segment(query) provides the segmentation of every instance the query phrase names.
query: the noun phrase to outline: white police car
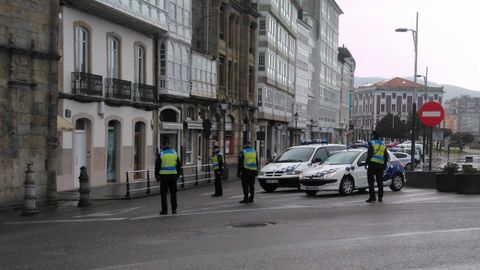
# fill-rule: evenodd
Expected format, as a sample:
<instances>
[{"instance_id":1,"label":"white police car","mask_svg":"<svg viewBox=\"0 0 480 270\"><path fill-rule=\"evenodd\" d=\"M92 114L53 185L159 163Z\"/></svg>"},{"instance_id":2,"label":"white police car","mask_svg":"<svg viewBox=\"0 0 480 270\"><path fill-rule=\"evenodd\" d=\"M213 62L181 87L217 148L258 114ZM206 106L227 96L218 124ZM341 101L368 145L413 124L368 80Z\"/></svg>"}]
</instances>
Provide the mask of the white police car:
<instances>
[{"instance_id":1,"label":"white police car","mask_svg":"<svg viewBox=\"0 0 480 270\"><path fill-rule=\"evenodd\" d=\"M352 194L354 190L365 190L368 188L367 173L365 166L367 155L367 148L357 148L343 151L331 156L320 165L315 165L310 169L303 172L299 177L300 187L308 196L313 196L319 191L337 191L342 195L347 195ZM388 151L390 157L384 177L384 186L389 186L393 192L401 190L405 181L404 169L402 163Z\"/></svg>"},{"instance_id":2,"label":"white police car","mask_svg":"<svg viewBox=\"0 0 480 270\"><path fill-rule=\"evenodd\" d=\"M310 145L305 145L290 147L282 153L270 163L264 166L260 171L258 175L258 180L262 188L267 192L272 192L279 187L292 187L299 188L299 175L304 171L311 168L315 164L319 164L324 161L333 154L346 149L346 145L334 144L312 144Z\"/></svg>"}]
</instances>

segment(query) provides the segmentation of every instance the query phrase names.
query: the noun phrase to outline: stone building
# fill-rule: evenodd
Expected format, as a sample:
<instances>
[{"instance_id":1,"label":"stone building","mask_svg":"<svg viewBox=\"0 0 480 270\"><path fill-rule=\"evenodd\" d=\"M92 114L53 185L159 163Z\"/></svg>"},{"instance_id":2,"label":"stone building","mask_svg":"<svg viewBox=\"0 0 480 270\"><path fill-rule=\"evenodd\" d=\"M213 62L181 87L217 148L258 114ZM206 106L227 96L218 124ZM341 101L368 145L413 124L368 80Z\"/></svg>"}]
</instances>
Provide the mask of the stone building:
<instances>
[{"instance_id":1,"label":"stone building","mask_svg":"<svg viewBox=\"0 0 480 270\"><path fill-rule=\"evenodd\" d=\"M218 63L217 73L218 79L218 86L216 96L216 104L211 107L212 122L221 148L225 151L227 163L231 169L236 162L243 143L247 140L255 141L256 89L256 34L257 24L256 20L259 16L256 5L250 0L201 0L193 1L192 14L193 35L192 46L194 50L213 57Z\"/></svg>"},{"instance_id":2,"label":"stone building","mask_svg":"<svg viewBox=\"0 0 480 270\"><path fill-rule=\"evenodd\" d=\"M381 119L389 113L399 115L402 121L407 121L409 114L413 109L413 82L402 78L397 77L392 79L381 81L374 84L360 87L353 90L352 97L353 101L352 114L352 121L354 128L354 140L368 140L370 135L371 131ZM416 83L417 95L417 107L419 108L427 101L434 101L442 103L444 92L443 87L432 87L423 85Z\"/></svg>"},{"instance_id":3,"label":"stone building","mask_svg":"<svg viewBox=\"0 0 480 270\"><path fill-rule=\"evenodd\" d=\"M480 98L466 95L464 96L456 97L449 100L444 103L445 112L444 127L452 130L452 132L467 132L473 135L478 138L480 137Z\"/></svg>"},{"instance_id":4,"label":"stone building","mask_svg":"<svg viewBox=\"0 0 480 270\"><path fill-rule=\"evenodd\" d=\"M59 55L57 46L58 42L58 0L43 1L0 1L0 132L0 204L9 203L22 199L24 192L23 184L28 163L33 162L32 168L37 186L37 197L41 199L47 198L54 201L56 197L56 172L57 116L56 110L58 81L57 76Z\"/></svg>"},{"instance_id":5,"label":"stone building","mask_svg":"<svg viewBox=\"0 0 480 270\"><path fill-rule=\"evenodd\" d=\"M350 52L346 47L343 46L338 48L339 51L338 60L340 64L341 91L340 98L340 102L341 106L339 112L339 116L341 128L340 138L342 143L352 142L353 138L353 132L351 120L352 99L352 92L354 88L354 74L356 66L355 60Z\"/></svg>"}]
</instances>

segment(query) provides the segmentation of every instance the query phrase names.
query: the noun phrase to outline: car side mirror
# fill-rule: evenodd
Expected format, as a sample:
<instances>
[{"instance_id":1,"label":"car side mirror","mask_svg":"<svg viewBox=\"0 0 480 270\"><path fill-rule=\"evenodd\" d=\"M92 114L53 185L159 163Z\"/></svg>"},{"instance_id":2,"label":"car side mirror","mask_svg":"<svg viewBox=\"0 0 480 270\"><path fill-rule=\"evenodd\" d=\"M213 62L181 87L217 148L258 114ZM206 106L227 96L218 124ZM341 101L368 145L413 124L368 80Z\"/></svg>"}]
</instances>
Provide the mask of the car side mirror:
<instances>
[{"instance_id":1,"label":"car side mirror","mask_svg":"<svg viewBox=\"0 0 480 270\"><path fill-rule=\"evenodd\" d=\"M315 158L313 161L313 163L321 163L322 161L322 159L320 158Z\"/></svg>"},{"instance_id":2,"label":"car side mirror","mask_svg":"<svg viewBox=\"0 0 480 270\"><path fill-rule=\"evenodd\" d=\"M366 165L366 161L362 161L358 163L358 167L359 165L361 167Z\"/></svg>"}]
</instances>

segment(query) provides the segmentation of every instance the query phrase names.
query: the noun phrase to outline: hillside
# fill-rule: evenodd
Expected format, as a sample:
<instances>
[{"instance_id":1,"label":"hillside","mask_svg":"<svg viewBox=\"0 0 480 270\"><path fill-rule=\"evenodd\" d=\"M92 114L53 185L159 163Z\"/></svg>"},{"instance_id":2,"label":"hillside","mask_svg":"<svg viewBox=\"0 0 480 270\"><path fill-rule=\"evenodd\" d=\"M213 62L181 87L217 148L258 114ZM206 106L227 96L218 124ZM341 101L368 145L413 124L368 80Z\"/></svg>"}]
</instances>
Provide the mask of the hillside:
<instances>
[{"instance_id":1,"label":"hillside","mask_svg":"<svg viewBox=\"0 0 480 270\"><path fill-rule=\"evenodd\" d=\"M480 97L480 91L476 91L456 86L452 85L442 85L444 86L445 94L445 99L450 99L457 96L465 95L469 95L473 97ZM355 77L354 85L357 87L367 84L374 83L384 80L385 80L385 78L375 77ZM443 86L439 84L434 82L428 82L429 86L433 86L436 87ZM413 82L413 77L408 77L404 79L412 80ZM419 83L423 83L423 80L420 80Z\"/></svg>"}]
</instances>

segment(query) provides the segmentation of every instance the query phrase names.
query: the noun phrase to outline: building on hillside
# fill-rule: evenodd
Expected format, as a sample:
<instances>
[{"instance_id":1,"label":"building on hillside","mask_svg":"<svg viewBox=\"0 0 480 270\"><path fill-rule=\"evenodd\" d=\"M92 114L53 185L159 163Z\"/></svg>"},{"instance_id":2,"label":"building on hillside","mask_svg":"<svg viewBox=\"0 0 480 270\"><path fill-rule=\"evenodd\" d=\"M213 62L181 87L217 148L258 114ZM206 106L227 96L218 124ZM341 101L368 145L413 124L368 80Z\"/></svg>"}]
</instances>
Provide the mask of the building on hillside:
<instances>
[{"instance_id":1,"label":"building on hillside","mask_svg":"<svg viewBox=\"0 0 480 270\"><path fill-rule=\"evenodd\" d=\"M476 97L466 96L460 96L449 100L444 103L445 111L446 114L444 122L444 127L452 130L452 132L465 132L470 133L475 136L480 138L480 98Z\"/></svg>"},{"instance_id":2,"label":"building on hillside","mask_svg":"<svg viewBox=\"0 0 480 270\"><path fill-rule=\"evenodd\" d=\"M313 73L312 86L315 97L309 100L308 110L312 128L312 137L315 139L322 139L332 142L336 142L341 141L346 125L340 117L341 103L341 66L338 60L338 54L339 17L343 12L334 0L304 0L302 5L306 11L311 14L314 23L313 28L315 46L312 55L315 69Z\"/></svg>"},{"instance_id":3,"label":"building on hillside","mask_svg":"<svg viewBox=\"0 0 480 270\"><path fill-rule=\"evenodd\" d=\"M411 115L413 108L413 82L402 78L397 77L392 79L381 81L371 85L354 88L352 97L353 101L352 114L352 121L354 129L354 140L368 140L372 131L380 120L389 113L399 115L402 121L407 121L410 113ZM420 108L426 101L434 101L442 103L444 92L443 87L432 87L423 85L416 83L417 97L417 108Z\"/></svg>"},{"instance_id":4,"label":"building on hillside","mask_svg":"<svg viewBox=\"0 0 480 270\"><path fill-rule=\"evenodd\" d=\"M298 11L300 7L297 0L284 0L280 1L268 0L257 1L259 11L261 15L258 21L258 71L257 75L258 123L260 131L265 134L264 146L261 150L262 157L269 158L277 153L281 152L291 145L296 144L296 140L292 133L296 133L294 114L299 113L295 107L296 55L297 25Z\"/></svg>"},{"instance_id":5,"label":"building on hillside","mask_svg":"<svg viewBox=\"0 0 480 270\"><path fill-rule=\"evenodd\" d=\"M165 35L168 31L167 1L157 1L153 3L144 0L126 1L105 0L101 1L84 1L64 0L60 10L61 24L61 36L60 49L63 58L60 64L59 85L60 97L58 113L73 123L75 131L62 133L59 146L58 190L69 190L79 187L78 178L81 166L86 166L91 185L96 186L126 181L126 171L153 167L155 157L154 136L154 113L158 108L156 83L157 79L155 58L158 44L155 37Z\"/></svg>"},{"instance_id":6,"label":"building on hillside","mask_svg":"<svg viewBox=\"0 0 480 270\"><path fill-rule=\"evenodd\" d=\"M353 129L349 128L353 125L351 125L352 92L354 88L354 74L356 66L356 63L352 55L348 49L344 46L338 48L339 51L338 60L340 64L340 78L341 83L340 102L341 106L339 111L340 127L339 132L340 142L345 143L353 141Z\"/></svg>"},{"instance_id":7,"label":"building on hillside","mask_svg":"<svg viewBox=\"0 0 480 270\"><path fill-rule=\"evenodd\" d=\"M47 199L56 201L56 178L55 174L57 158L56 150L57 142L57 114L56 110L58 82L57 78L59 54L58 49L58 16L59 0L47 1L0 1L0 10L1 27L0 34L0 109L0 184L0 205L15 202L22 199L25 194L24 183L28 163L32 163L31 167L36 185L37 199L42 200Z\"/></svg>"},{"instance_id":8,"label":"building on hillside","mask_svg":"<svg viewBox=\"0 0 480 270\"><path fill-rule=\"evenodd\" d=\"M229 167L234 168L230 165L236 164L238 156L243 144L246 140L255 141L256 102L256 54L257 50L256 35L257 24L256 20L259 16L256 4L251 0L211 0L207 1L194 1L192 10L193 34L192 48L196 51L212 56L218 63L217 71L218 83L216 99L217 103L211 107L210 114L213 120L212 125L220 144L226 155L226 160Z\"/></svg>"}]
</instances>

